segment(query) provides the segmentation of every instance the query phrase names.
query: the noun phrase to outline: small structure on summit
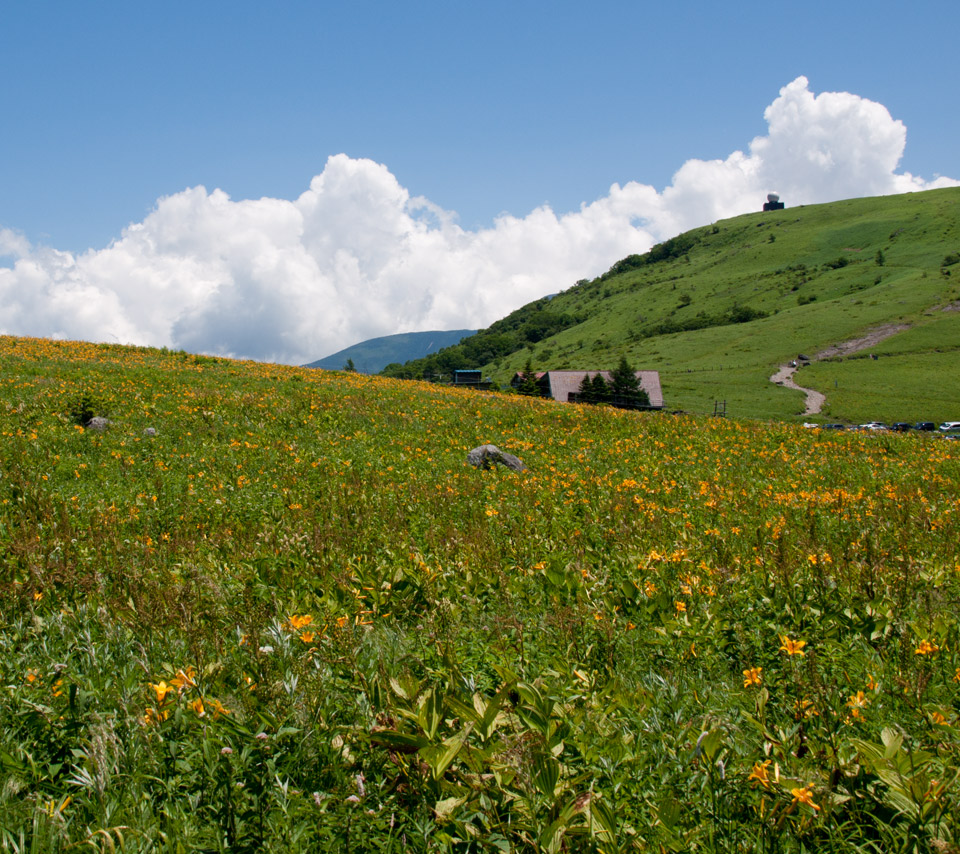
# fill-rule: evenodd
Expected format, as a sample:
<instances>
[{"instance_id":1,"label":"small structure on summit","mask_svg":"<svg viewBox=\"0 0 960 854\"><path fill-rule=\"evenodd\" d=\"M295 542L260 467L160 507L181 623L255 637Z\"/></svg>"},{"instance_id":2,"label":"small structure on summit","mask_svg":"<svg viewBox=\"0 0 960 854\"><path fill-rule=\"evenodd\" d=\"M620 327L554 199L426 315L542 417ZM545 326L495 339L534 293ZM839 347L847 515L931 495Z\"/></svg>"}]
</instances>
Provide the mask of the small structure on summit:
<instances>
[{"instance_id":1,"label":"small structure on summit","mask_svg":"<svg viewBox=\"0 0 960 854\"><path fill-rule=\"evenodd\" d=\"M767 201L763 206L763 211L783 210L785 206L783 202L781 202L779 194L775 193L769 193L767 196Z\"/></svg>"}]
</instances>

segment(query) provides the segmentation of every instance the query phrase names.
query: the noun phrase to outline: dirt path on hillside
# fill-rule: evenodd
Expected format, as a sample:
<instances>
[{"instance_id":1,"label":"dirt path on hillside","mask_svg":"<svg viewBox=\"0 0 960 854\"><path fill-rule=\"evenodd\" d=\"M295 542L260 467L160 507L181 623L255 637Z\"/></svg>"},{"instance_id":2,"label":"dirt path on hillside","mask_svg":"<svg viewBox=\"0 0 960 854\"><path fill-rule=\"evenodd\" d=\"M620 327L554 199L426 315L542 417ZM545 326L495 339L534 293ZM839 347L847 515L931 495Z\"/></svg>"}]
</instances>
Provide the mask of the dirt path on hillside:
<instances>
[{"instance_id":1,"label":"dirt path on hillside","mask_svg":"<svg viewBox=\"0 0 960 854\"><path fill-rule=\"evenodd\" d=\"M795 383L792 378L798 367L791 365L781 365L779 371L770 377L770 381L787 388L804 392L806 395L805 410L803 414L806 416L820 414L826 399L825 395L815 390L803 387Z\"/></svg>"},{"instance_id":2,"label":"dirt path on hillside","mask_svg":"<svg viewBox=\"0 0 960 854\"><path fill-rule=\"evenodd\" d=\"M909 324L886 324L873 329L864 336L834 345L816 354L811 361L818 361L824 359L852 354L871 347L892 336L909 328ZM779 371L770 377L770 381L787 388L804 392L806 396L804 416L820 414L827 397L822 393L815 390L803 387L794 382L793 377L798 368L796 363L779 366Z\"/></svg>"},{"instance_id":3,"label":"dirt path on hillside","mask_svg":"<svg viewBox=\"0 0 960 854\"><path fill-rule=\"evenodd\" d=\"M862 337L834 345L820 352L813 357L814 361L838 356L842 356L858 352L873 346L890 337L909 328L909 324L886 324L875 328Z\"/></svg>"}]
</instances>

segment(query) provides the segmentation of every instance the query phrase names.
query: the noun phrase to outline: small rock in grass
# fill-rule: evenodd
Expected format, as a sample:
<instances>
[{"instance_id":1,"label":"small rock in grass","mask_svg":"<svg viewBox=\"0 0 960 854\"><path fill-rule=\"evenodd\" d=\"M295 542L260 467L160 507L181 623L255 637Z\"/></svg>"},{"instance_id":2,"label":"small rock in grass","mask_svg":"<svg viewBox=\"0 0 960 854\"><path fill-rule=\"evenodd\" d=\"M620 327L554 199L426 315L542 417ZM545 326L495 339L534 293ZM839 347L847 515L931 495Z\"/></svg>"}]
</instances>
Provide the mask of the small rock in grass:
<instances>
[{"instance_id":1,"label":"small rock in grass","mask_svg":"<svg viewBox=\"0 0 960 854\"><path fill-rule=\"evenodd\" d=\"M528 469L519 458L511 454L502 451L494 445L487 444L473 449L467 454L467 462L474 467L486 470L497 464L502 465L515 472L522 472Z\"/></svg>"},{"instance_id":2,"label":"small rock in grass","mask_svg":"<svg viewBox=\"0 0 960 854\"><path fill-rule=\"evenodd\" d=\"M85 428L91 430L98 432L103 432L107 430L111 423L108 418L101 416L95 416L86 423Z\"/></svg>"}]
</instances>

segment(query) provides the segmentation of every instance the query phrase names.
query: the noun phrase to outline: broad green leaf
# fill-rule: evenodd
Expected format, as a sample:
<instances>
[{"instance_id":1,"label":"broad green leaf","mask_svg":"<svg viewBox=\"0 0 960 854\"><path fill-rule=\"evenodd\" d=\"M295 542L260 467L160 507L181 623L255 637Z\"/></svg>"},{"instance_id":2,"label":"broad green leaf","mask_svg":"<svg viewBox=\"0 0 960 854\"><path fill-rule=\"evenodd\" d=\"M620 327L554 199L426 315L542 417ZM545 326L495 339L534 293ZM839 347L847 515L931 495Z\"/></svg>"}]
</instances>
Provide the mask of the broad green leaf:
<instances>
[{"instance_id":1,"label":"broad green leaf","mask_svg":"<svg viewBox=\"0 0 960 854\"><path fill-rule=\"evenodd\" d=\"M422 698L419 710L419 724L428 737L432 741L436 735L442 716L443 699L438 688L434 687L427 691Z\"/></svg>"},{"instance_id":2,"label":"broad green leaf","mask_svg":"<svg viewBox=\"0 0 960 854\"><path fill-rule=\"evenodd\" d=\"M560 762L550 754L539 753L534 756L532 763L532 780L540 793L551 799L554 797L560 776Z\"/></svg>"},{"instance_id":3,"label":"broad green leaf","mask_svg":"<svg viewBox=\"0 0 960 854\"><path fill-rule=\"evenodd\" d=\"M420 754L427 762L431 769L433 779L438 782L443 776L456 757L466 740L469 731L465 730L449 738L437 746L425 747L420 750Z\"/></svg>"},{"instance_id":4,"label":"broad green leaf","mask_svg":"<svg viewBox=\"0 0 960 854\"><path fill-rule=\"evenodd\" d=\"M430 746L430 742L424 737L417 735L413 735L392 730L381 730L372 733L370 737L372 743L396 750L400 752L413 753Z\"/></svg>"},{"instance_id":5,"label":"broad green leaf","mask_svg":"<svg viewBox=\"0 0 960 854\"><path fill-rule=\"evenodd\" d=\"M441 800L436 803L434 810L438 821L444 821L449 820L456 808L466 802L467 797L450 797Z\"/></svg>"},{"instance_id":6,"label":"broad green leaf","mask_svg":"<svg viewBox=\"0 0 960 854\"><path fill-rule=\"evenodd\" d=\"M891 728L887 727L882 730L881 739L886 749L885 754L886 758L892 758L900 749L903 742L903 738L901 734Z\"/></svg>"}]
</instances>

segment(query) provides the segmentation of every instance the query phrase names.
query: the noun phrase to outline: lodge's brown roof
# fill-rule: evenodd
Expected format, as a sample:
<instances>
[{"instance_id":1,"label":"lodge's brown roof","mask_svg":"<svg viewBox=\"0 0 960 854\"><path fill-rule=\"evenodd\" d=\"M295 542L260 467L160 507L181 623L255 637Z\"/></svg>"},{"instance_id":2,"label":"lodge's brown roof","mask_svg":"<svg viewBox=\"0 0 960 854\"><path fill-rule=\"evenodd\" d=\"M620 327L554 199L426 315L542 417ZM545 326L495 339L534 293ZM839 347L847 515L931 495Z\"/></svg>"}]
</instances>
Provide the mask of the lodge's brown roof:
<instances>
[{"instance_id":1,"label":"lodge's brown roof","mask_svg":"<svg viewBox=\"0 0 960 854\"><path fill-rule=\"evenodd\" d=\"M585 376L592 378L598 373L609 383L611 379L611 371L547 371L551 397L558 401L569 402L569 396L578 392ZM658 371L636 371L635 375L640 381L641 387L648 394L651 406L657 408L663 408L663 398Z\"/></svg>"},{"instance_id":2,"label":"lodge's brown roof","mask_svg":"<svg viewBox=\"0 0 960 854\"><path fill-rule=\"evenodd\" d=\"M535 374L538 381L546 379L549 390L550 397L560 402L569 402L569 396L578 392L585 376L592 378L599 373L609 384L611 380L611 371L578 371L562 370L560 371L539 371ZM648 395L651 407L658 408L663 408L663 398L658 371L636 371L635 375L639 380L642 388ZM522 379L522 372L518 372L514 378L514 384Z\"/></svg>"}]
</instances>

